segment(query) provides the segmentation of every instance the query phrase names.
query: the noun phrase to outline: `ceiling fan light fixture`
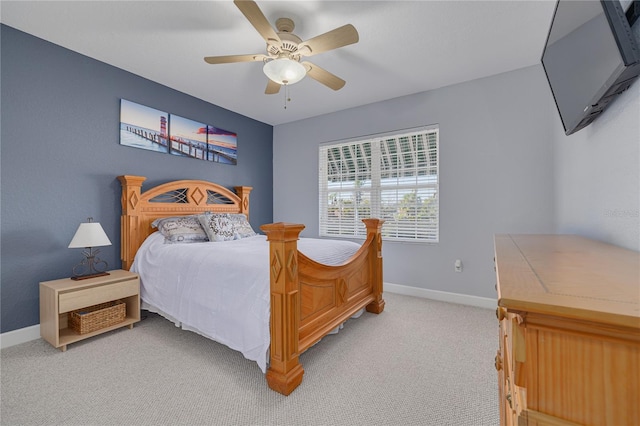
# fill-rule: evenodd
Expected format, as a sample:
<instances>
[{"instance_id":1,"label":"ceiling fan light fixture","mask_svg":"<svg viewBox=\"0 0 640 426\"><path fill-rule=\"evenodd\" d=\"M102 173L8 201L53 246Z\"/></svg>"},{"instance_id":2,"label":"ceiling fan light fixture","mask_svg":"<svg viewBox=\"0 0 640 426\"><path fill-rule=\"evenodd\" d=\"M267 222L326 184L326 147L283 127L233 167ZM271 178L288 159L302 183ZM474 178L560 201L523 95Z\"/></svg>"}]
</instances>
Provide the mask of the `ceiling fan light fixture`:
<instances>
[{"instance_id":1,"label":"ceiling fan light fixture","mask_svg":"<svg viewBox=\"0 0 640 426\"><path fill-rule=\"evenodd\" d=\"M273 81L281 85L289 85L297 83L305 77L306 73L306 69L300 62L287 58L277 58L279 59L274 59L265 63L263 70L266 76Z\"/></svg>"}]
</instances>

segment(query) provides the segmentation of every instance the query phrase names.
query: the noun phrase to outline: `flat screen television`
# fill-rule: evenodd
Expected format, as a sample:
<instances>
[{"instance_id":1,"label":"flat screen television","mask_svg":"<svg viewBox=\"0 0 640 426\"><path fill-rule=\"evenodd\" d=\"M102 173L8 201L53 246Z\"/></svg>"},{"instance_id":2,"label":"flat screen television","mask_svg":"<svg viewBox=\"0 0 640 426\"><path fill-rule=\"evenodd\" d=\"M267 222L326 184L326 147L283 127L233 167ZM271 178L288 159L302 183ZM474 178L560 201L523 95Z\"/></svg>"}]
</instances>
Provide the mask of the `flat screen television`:
<instances>
[{"instance_id":1,"label":"flat screen television","mask_svg":"<svg viewBox=\"0 0 640 426\"><path fill-rule=\"evenodd\" d=\"M586 1L558 0L541 60L567 136L585 127L595 120L618 95L631 86L640 73L640 21L637 17L640 13L640 0L628 1Z\"/></svg>"}]
</instances>

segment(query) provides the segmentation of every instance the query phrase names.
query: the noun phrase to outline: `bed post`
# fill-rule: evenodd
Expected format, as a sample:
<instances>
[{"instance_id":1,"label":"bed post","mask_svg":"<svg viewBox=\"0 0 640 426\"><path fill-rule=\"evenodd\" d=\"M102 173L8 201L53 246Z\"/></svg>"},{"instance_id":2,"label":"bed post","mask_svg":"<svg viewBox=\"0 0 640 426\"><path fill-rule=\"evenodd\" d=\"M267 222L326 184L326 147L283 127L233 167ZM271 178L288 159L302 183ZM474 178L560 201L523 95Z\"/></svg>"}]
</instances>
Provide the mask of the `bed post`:
<instances>
[{"instance_id":1,"label":"bed post","mask_svg":"<svg viewBox=\"0 0 640 426\"><path fill-rule=\"evenodd\" d=\"M299 361L299 349L300 299L298 277L298 259L297 242L300 232L304 229L304 225L298 224L274 223L261 226L261 230L265 233L270 244L270 253L269 257L270 267L271 320L270 325L271 340L270 353L270 365L266 375L266 379L270 388L284 395L288 395L301 383L304 371Z\"/></svg>"},{"instance_id":2,"label":"bed post","mask_svg":"<svg viewBox=\"0 0 640 426\"><path fill-rule=\"evenodd\" d=\"M248 219L249 215L249 194L253 188L246 186L236 186L234 188L237 194L241 201L240 207L241 213L245 214Z\"/></svg>"},{"instance_id":3,"label":"bed post","mask_svg":"<svg viewBox=\"0 0 640 426\"><path fill-rule=\"evenodd\" d=\"M385 302L382 297L383 291L382 247L382 236L381 231L384 220L376 219L362 219L367 229L367 236L373 235L373 242L370 247L369 259L372 283L372 290L374 298L373 302L366 306L366 311L378 314L384 310Z\"/></svg>"},{"instance_id":4,"label":"bed post","mask_svg":"<svg viewBox=\"0 0 640 426\"><path fill-rule=\"evenodd\" d=\"M139 226L139 202L141 198L141 186L146 177L124 175L117 177L122 186L121 203L122 208L121 223L121 251L122 269L129 270L133 262L136 251L141 242L135 240L131 235L138 235L137 229Z\"/></svg>"}]
</instances>

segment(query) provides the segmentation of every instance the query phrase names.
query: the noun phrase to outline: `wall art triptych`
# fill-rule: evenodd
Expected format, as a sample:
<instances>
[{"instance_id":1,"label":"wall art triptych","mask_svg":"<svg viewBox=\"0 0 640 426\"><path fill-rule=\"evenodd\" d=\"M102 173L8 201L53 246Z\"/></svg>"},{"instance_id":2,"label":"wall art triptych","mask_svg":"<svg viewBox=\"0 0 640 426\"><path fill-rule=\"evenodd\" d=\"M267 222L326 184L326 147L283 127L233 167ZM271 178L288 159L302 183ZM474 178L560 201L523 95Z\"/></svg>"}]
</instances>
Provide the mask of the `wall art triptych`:
<instances>
[{"instance_id":1,"label":"wall art triptych","mask_svg":"<svg viewBox=\"0 0 640 426\"><path fill-rule=\"evenodd\" d=\"M207 161L233 165L237 165L237 134L229 131L145 106L121 98L120 121L120 144L132 147L179 156L189 157Z\"/></svg>"}]
</instances>

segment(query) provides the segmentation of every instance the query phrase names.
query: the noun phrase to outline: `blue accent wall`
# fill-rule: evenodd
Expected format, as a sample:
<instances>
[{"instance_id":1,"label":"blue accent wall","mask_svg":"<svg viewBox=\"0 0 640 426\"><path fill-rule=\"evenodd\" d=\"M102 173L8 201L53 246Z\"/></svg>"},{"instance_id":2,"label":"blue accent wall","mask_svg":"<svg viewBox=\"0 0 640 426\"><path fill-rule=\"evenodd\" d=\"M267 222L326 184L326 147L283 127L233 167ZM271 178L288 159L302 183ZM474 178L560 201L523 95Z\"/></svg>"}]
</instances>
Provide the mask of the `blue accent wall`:
<instances>
[{"instance_id":1,"label":"blue accent wall","mask_svg":"<svg viewBox=\"0 0 640 426\"><path fill-rule=\"evenodd\" d=\"M82 259L81 250L66 248L79 224L90 217L101 223L113 245L101 248L100 257L108 262L110 269L120 269L120 185L115 176L126 174L147 176L143 189L177 179L202 179L216 182L229 188L240 185L252 186L250 213L250 221L254 229L272 221L273 204L272 126L238 114L3 25L1 29L1 152L1 288L1 333L39 324L39 282L69 277L73 266ZM179 157L119 145L120 98L238 133L238 165L232 166ZM216 81L212 82L205 90L215 90ZM158 66L162 67L164 58L158 58Z\"/></svg>"}]
</instances>

